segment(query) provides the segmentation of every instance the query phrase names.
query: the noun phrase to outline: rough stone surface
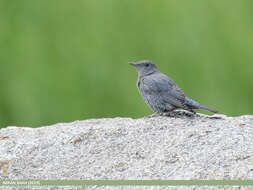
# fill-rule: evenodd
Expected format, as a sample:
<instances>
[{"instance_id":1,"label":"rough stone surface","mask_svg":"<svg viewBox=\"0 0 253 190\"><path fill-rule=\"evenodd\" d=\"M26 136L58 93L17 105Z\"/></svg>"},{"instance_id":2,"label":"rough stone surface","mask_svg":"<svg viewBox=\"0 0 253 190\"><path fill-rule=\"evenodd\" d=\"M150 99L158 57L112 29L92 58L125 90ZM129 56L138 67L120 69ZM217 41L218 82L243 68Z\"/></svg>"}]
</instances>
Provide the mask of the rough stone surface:
<instances>
[{"instance_id":1,"label":"rough stone surface","mask_svg":"<svg viewBox=\"0 0 253 190\"><path fill-rule=\"evenodd\" d=\"M72 123L60 123L55 125L37 128L13 127L4 128L0 130L0 180L9 179L73 179L94 179L137 179L141 180L148 179L187 179L253 179L253 116L228 117L223 115L209 116L201 114L193 115L183 111L176 111L173 117L162 116L148 117L139 119L123 118L92 119L83 121L76 121ZM34 187L33 189L221 189L221 187L77 187ZM249 187L222 187L226 189L252 189ZM5 187L0 187L4 189L12 189ZM23 187L19 189L32 189Z\"/></svg>"}]
</instances>

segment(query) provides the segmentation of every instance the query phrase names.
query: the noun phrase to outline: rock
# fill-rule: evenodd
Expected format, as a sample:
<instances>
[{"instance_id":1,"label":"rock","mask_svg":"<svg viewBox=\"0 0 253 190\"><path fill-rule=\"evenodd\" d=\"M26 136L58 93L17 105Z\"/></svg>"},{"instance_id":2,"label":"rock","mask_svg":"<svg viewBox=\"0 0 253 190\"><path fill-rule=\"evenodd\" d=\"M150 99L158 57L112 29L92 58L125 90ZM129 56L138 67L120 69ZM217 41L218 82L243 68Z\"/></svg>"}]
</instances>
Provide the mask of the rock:
<instances>
[{"instance_id":1,"label":"rock","mask_svg":"<svg viewBox=\"0 0 253 190\"><path fill-rule=\"evenodd\" d=\"M161 116L148 117L139 119L121 118L92 119L70 123L61 123L50 126L36 128L16 127L9 127L0 129L0 180L9 179L15 180L22 179L39 179L62 180L67 179L76 180L83 179L87 180L106 179L127 179L132 180L158 179L162 180L175 179L181 180L196 179L253 179L253 116L228 117L223 115L209 116L201 114L192 115L184 111L176 111L173 117ZM119 189L119 187L87 187L84 189ZM153 189L179 189L179 187L154 187ZM151 189L150 187L135 187L139 189ZM180 187L180 189L192 189L193 187ZM125 189L133 189L133 187L125 187ZM202 187L195 187L197 189Z\"/></svg>"}]
</instances>

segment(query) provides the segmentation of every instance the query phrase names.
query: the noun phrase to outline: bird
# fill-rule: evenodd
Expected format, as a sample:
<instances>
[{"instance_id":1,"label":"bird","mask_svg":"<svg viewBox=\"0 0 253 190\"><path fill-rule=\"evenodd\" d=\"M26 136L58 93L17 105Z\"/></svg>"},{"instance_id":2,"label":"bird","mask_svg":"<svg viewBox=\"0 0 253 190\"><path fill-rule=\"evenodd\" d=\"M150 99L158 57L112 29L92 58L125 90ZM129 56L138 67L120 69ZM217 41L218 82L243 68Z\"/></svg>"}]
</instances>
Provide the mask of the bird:
<instances>
[{"instance_id":1,"label":"bird","mask_svg":"<svg viewBox=\"0 0 253 190\"><path fill-rule=\"evenodd\" d=\"M129 62L129 64L135 67L138 73L137 88L138 86L139 91L147 105L156 113L161 114L171 113L173 111L179 108L189 111L195 114L195 109L201 109L209 111L209 112L218 113L218 111L214 109L201 104L187 96L182 89L178 87L176 83L169 77L161 72L153 62L148 60L144 60L136 62Z\"/></svg>"}]
</instances>

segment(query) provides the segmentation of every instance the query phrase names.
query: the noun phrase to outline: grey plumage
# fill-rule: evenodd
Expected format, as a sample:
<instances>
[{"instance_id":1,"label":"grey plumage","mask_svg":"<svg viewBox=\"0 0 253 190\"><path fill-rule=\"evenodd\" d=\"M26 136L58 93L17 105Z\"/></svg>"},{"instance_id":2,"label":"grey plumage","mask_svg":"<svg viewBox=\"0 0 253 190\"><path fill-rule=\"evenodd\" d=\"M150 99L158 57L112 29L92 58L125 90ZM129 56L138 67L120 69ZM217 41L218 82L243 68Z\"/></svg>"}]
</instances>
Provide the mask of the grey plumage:
<instances>
[{"instance_id":1,"label":"grey plumage","mask_svg":"<svg viewBox=\"0 0 253 190\"><path fill-rule=\"evenodd\" d=\"M219 112L218 111L203 105L193 100L186 96L184 92L178 87L174 81L164 74L160 72L154 63L150 61L140 61L136 63L128 63L136 67L138 73L138 77L137 86L143 98L150 108L155 112L159 113L163 113L170 112L178 108L181 108L190 111L194 113L193 109L203 109L215 113Z\"/></svg>"}]
</instances>

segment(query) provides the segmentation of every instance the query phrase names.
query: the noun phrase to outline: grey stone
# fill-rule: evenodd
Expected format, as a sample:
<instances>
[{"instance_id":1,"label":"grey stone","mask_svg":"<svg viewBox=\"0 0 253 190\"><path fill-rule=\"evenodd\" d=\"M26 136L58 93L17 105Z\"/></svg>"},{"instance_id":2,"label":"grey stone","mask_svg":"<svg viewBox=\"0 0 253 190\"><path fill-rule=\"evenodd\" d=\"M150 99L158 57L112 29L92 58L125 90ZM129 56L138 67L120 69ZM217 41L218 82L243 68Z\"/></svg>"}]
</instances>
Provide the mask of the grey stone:
<instances>
[{"instance_id":1,"label":"grey stone","mask_svg":"<svg viewBox=\"0 0 253 190\"><path fill-rule=\"evenodd\" d=\"M15 180L22 179L43 179L60 180L69 179L73 180L106 179L134 180L157 179L161 180L172 179L184 180L195 179L227 179L253 179L253 116L228 117L224 115L209 116L201 114L194 115L185 111L174 111L174 117L158 116L137 119L123 118L92 119L68 123L61 123L50 126L36 128L16 127L9 127L0 129L0 180L9 179ZM124 187L85 187L85 189L220 189L220 187ZM35 187L32 189L75 189L71 187ZM230 187L227 189L246 189L251 187ZM75 187L79 190L83 187ZM27 189L23 187L19 189Z\"/></svg>"}]
</instances>

